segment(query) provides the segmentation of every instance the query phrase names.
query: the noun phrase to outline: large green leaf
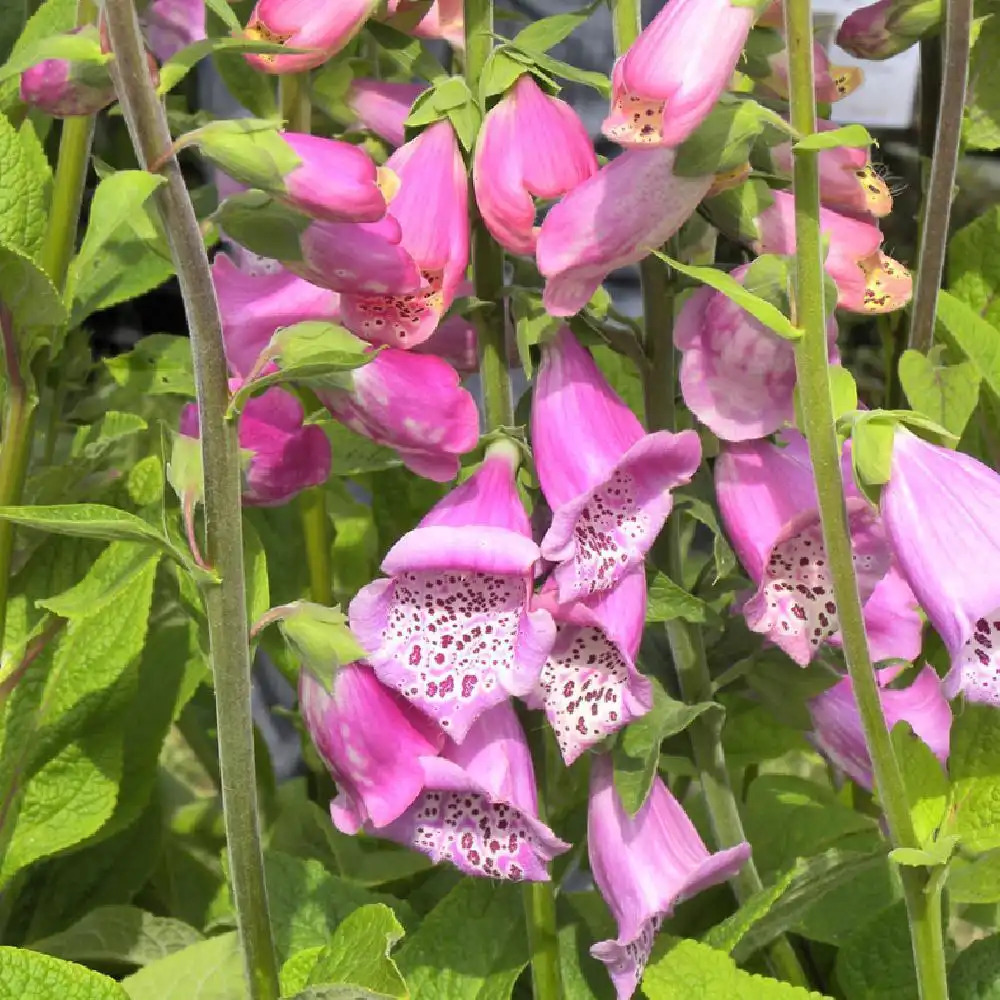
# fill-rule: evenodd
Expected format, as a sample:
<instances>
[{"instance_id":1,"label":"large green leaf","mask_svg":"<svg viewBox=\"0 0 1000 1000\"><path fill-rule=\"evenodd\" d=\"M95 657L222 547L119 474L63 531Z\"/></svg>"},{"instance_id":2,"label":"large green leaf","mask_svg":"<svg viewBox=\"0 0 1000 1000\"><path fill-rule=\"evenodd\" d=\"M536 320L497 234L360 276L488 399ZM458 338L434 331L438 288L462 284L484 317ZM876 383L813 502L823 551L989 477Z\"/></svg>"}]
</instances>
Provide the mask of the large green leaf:
<instances>
[{"instance_id":1,"label":"large green leaf","mask_svg":"<svg viewBox=\"0 0 1000 1000\"><path fill-rule=\"evenodd\" d=\"M959 437L975 410L978 403L981 375L972 360L949 366L940 362L940 350L933 351L928 357L915 350L906 350L899 360L899 376L902 387L912 408Z\"/></svg>"},{"instance_id":2,"label":"large green leaf","mask_svg":"<svg viewBox=\"0 0 1000 1000\"><path fill-rule=\"evenodd\" d=\"M113 540L126 540L157 544L168 550L172 549L169 542L156 528L137 516L126 511L100 504L83 503L66 505L0 507L0 518L28 527L57 534Z\"/></svg>"},{"instance_id":3,"label":"large green leaf","mask_svg":"<svg viewBox=\"0 0 1000 1000\"><path fill-rule=\"evenodd\" d=\"M953 858L949 866L947 886L951 900L958 903L989 904L1000 903L1000 849L994 849L973 860Z\"/></svg>"},{"instance_id":4,"label":"large green leaf","mask_svg":"<svg viewBox=\"0 0 1000 1000\"><path fill-rule=\"evenodd\" d=\"M949 768L952 780L950 805L954 812L950 829L960 837L963 846L974 851L986 851L1000 846L1000 718L990 705L969 703L956 718L953 724Z\"/></svg>"},{"instance_id":5,"label":"large green leaf","mask_svg":"<svg viewBox=\"0 0 1000 1000\"><path fill-rule=\"evenodd\" d=\"M990 150L1000 148L1000 17L995 13L985 19L972 48L963 132L963 138L970 148Z\"/></svg>"},{"instance_id":6,"label":"large green leaf","mask_svg":"<svg viewBox=\"0 0 1000 1000\"><path fill-rule=\"evenodd\" d=\"M911 941L904 903L899 902L872 921L859 921L859 927L838 952L835 967L837 980L843 991L845 1000L911 1000L919 994L914 967Z\"/></svg>"},{"instance_id":7,"label":"large green leaf","mask_svg":"<svg viewBox=\"0 0 1000 1000\"><path fill-rule=\"evenodd\" d=\"M967 303L946 291L942 290L939 294L937 309L938 326L943 333L945 340L973 364L976 370L994 396L1000 397L1000 332Z\"/></svg>"},{"instance_id":8,"label":"large green leaf","mask_svg":"<svg viewBox=\"0 0 1000 1000\"><path fill-rule=\"evenodd\" d=\"M121 982L130 1000L245 1000L247 995L241 954L236 933L230 932L198 942L148 965Z\"/></svg>"},{"instance_id":9,"label":"large green leaf","mask_svg":"<svg viewBox=\"0 0 1000 1000\"><path fill-rule=\"evenodd\" d=\"M907 722L899 722L893 729L891 735L894 748L904 779L914 830L922 847L927 847L932 843L945 817L948 797L948 779L940 763L928 746L914 734Z\"/></svg>"},{"instance_id":10,"label":"large green leaf","mask_svg":"<svg viewBox=\"0 0 1000 1000\"><path fill-rule=\"evenodd\" d=\"M957 232L948 243L948 289L950 293L968 304L984 319L995 327L1000 328L1000 205L994 205L972 222Z\"/></svg>"},{"instance_id":11,"label":"large green leaf","mask_svg":"<svg viewBox=\"0 0 1000 1000\"><path fill-rule=\"evenodd\" d=\"M950 1000L1000 1000L1000 935L994 935L974 942L961 952L949 970L948 979Z\"/></svg>"},{"instance_id":12,"label":"large green leaf","mask_svg":"<svg viewBox=\"0 0 1000 1000\"><path fill-rule=\"evenodd\" d=\"M47 207L46 175L37 170L37 151L30 144L38 142L30 129L19 133L6 118L0 116L0 175L4 179L0 189L0 242L32 260L41 248L47 222Z\"/></svg>"},{"instance_id":13,"label":"large green leaf","mask_svg":"<svg viewBox=\"0 0 1000 1000\"><path fill-rule=\"evenodd\" d=\"M22 1000L127 1000L127 993L114 980L78 965L36 952L12 947L0 947L0 997Z\"/></svg>"},{"instance_id":14,"label":"large green leaf","mask_svg":"<svg viewBox=\"0 0 1000 1000\"><path fill-rule=\"evenodd\" d=\"M155 334L141 339L133 350L109 359L105 363L112 378L120 385L133 391L138 395L157 395L162 394L194 397L195 393L190 341L184 337L165 334Z\"/></svg>"}]
</instances>

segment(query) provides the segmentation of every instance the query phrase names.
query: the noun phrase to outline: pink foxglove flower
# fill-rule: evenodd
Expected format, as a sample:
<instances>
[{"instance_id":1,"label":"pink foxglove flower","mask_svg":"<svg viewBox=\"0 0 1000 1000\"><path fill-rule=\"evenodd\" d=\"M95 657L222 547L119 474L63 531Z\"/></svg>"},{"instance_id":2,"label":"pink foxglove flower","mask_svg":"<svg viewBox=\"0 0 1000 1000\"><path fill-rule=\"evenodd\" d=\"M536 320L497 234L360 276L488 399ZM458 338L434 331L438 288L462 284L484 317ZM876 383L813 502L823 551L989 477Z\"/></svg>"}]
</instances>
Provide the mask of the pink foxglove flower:
<instances>
[{"instance_id":1,"label":"pink foxglove flower","mask_svg":"<svg viewBox=\"0 0 1000 1000\"><path fill-rule=\"evenodd\" d=\"M996 515L1000 508L1000 475L966 454L929 444L902 427L896 431L889 483L883 489L881 500L882 513L893 551L905 578L951 655L952 668L945 682L945 692L950 698L962 691L968 699L1000 706L1000 572L1000 529Z\"/></svg>"},{"instance_id":2,"label":"pink foxglove flower","mask_svg":"<svg viewBox=\"0 0 1000 1000\"><path fill-rule=\"evenodd\" d=\"M825 269L838 287L838 306L855 312L873 314L895 311L906 305L912 295L912 277L905 267L881 251L883 235L873 222L852 218L822 207L820 213L821 232L830 240ZM794 254L795 250L794 201L791 191L771 191L773 202L756 219L758 236L753 249L758 253Z\"/></svg>"},{"instance_id":3,"label":"pink foxglove flower","mask_svg":"<svg viewBox=\"0 0 1000 1000\"><path fill-rule=\"evenodd\" d=\"M554 732L566 765L573 763L582 753L652 708L652 690L648 680L637 671L634 662L643 630L646 606L645 573L640 565L623 578L617 586L590 599L567 605L558 604L555 587L547 584L534 603L550 611L556 623L557 638L529 703L542 708Z\"/></svg>"},{"instance_id":4,"label":"pink foxglove flower","mask_svg":"<svg viewBox=\"0 0 1000 1000\"><path fill-rule=\"evenodd\" d=\"M818 748L855 783L871 791L874 785L871 759L868 754L862 725L850 678L845 677L831 688L811 700L808 705L814 728L813 738ZM909 723L914 732L932 751L942 764L946 764L949 751L952 716L950 706L941 689L941 682L932 667L924 667L909 687L897 690L885 687L898 673L898 668L887 668L877 672L883 714L890 731L900 720Z\"/></svg>"},{"instance_id":5,"label":"pink foxglove flower","mask_svg":"<svg viewBox=\"0 0 1000 1000\"><path fill-rule=\"evenodd\" d=\"M672 509L671 489L689 482L701 460L700 442L695 431L645 433L637 417L611 388L588 352L565 326L544 347L536 382L531 420L531 436L540 485L554 517L541 545L542 556L557 564L554 573L560 602L567 603L610 589L641 563Z\"/></svg>"},{"instance_id":6,"label":"pink foxglove flower","mask_svg":"<svg viewBox=\"0 0 1000 1000\"><path fill-rule=\"evenodd\" d=\"M475 195L484 223L497 241L511 253L529 255L534 252L537 236L535 199L553 199L564 195L596 172L598 166L588 133L574 110L566 103L545 93L530 74L525 73L486 116L477 141L473 174Z\"/></svg>"},{"instance_id":7,"label":"pink foxglove flower","mask_svg":"<svg viewBox=\"0 0 1000 1000\"><path fill-rule=\"evenodd\" d=\"M546 280L543 302L550 315L569 316L583 308L608 274L615 269L636 263L667 240L694 211L713 183L714 177L684 177L673 175L675 151L667 148L627 150L573 190L551 209L541 225L536 248L537 265Z\"/></svg>"},{"instance_id":8,"label":"pink foxglove flower","mask_svg":"<svg viewBox=\"0 0 1000 1000\"><path fill-rule=\"evenodd\" d=\"M291 48L311 50L301 54L247 54L245 58L257 69L274 74L301 72L316 68L342 49L358 33L377 5L377 0L339 0L334 5L317 0L259 0L251 14L245 33L247 38L287 45Z\"/></svg>"},{"instance_id":9,"label":"pink foxglove flower","mask_svg":"<svg viewBox=\"0 0 1000 1000\"><path fill-rule=\"evenodd\" d=\"M372 361L350 373L351 389L322 389L318 396L335 417L355 431L396 450L407 467L419 475L442 483L454 479L459 472L459 456L475 448L479 437L479 415L475 400L460 384L456 371L446 362L436 357L386 348L375 355Z\"/></svg>"},{"instance_id":10,"label":"pink foxglove flower","mask_svg":"<svg viewBox=\"0 0 1000 1000\"><path fill-rule=\"evenodd\" d=\"M481 468L434 507L415 528L394 545L381 565L390 578L377 580L362 589L350 604L350 626L367 652L378 677L438 723L457 743L462 741L479 715L513 695L524 696L533 689L555 639L555 627L548 612L528 609L534 567L540 555L514 481L516 457L512 444L500 443L491 447Z\"/></svg>"},{"instance_id":11,"label":"pink foxglove flower","mask_svg":"<svg viewBox=\"0 0 1000 1000\"><path fill-rule=\"evenodd\" d=\"M893 199L885 180L875 171L871 161L870 149L857 147L838 147L818 152L821 203L829 208L859 216L885 217L891 211ZM771 162L775 170L790 177L792 173L793 159L792 143L788 142L770 149ZM820 129L824 131L838 127L834 122L820 122Z\"/></svg>"},{"instance_id":12,"label":"pink foxglove flower","mask_svg":"<svg viewBox=\"0 0 1000 1000\"><path fill-rule=\"evenodd\" d=\"M422 0L388 0L388 23L399 29L420 38L445 40L455 48L464 49L464 6L462 0L433 0L427 8ZM425 11L416 22L412 22L415 15L420 15L421 10Z\"/></svg>"},{"instance_id":13,"label":"pink foxglove flower","mask_svg":"<svg viewBox=\"0 0 1000 1000\"><path fill-rule=\"evenodd\" d=\"M334 292L314 285L279 267L271 273L253 274L240 269L227 254L218 254L213 261L212 274L222 320L225 350L230 369L243 378L250 374L262 352L277 329L308 320L329 320L335 322L339 319L339 296Z\"/></svg>"},{"instance_id":14,"label":"pink foxglove flower","mask_svg":"<svg viewBox=\"0 0 1000 1000\"><path fill-rule=\"evenodd\" d=\"M315 746L337 784L339 795L330 805L334 824L342 833L353 834L366 826L378 830L400 817L422 793L425 784L421 758L437 757L446 740L438 728L395 692L383 686L366 663L359 661L338 669L330 692L304 669L299 676L300 711Z\"/></svg>"},{"instance_id":15,"label":"pink foxglove flower","mask_svg":"<svg viewBox=\"0 0 1000 1000\"><path fill-rule=\"evenodd\" d=\"M434 331L465 277L469 254L467 174L454 132L448 121L437 122L394 153L385 165L399 177L400 187L391 205L391 217L400 224L401 244L420 273L419 286L400 295L389 289L390 294L346 294L342 301L343 322L351 330L368 341L407 349L425 341Z\"/></svg>"},{"instance_id":16,"label":"pink foxglove flower","mask_svg":"<svg viewBox=\"0 0 1000 1000\"><path fill-rule=\"evenodd\" d=\"M757 589L742 608L749 628L765 635L800 665L807 665L823 643L837 637L839 623L818 516L811 466L805 441L797 432L786 432L782 447L763 440L725 446L715 464L716 489L723 523L737 555ZM908 588L894 575L885 530L874 510L858 494L849 478L846 490L853 554L869 632L869 647L874 661L890 658L913 659L920 651L921 623Z\"/></svg>"},{"instance_id":17,"label":"pink foxglove flower","mask_svg":"<svg viewBox=\"0 0 1000 1000\"><path fill-rule=\"evenodd\" d=\"M615 788L610 757L603 755L593 758L588 813L588 846L590 865L595 882L617 922L618 938L596 943L590 953L606 965L619 1000L629 1000L637 989L661 921L672 914L676 904L736 875L750 855L750 845L745 842L713 854L709 852L690 819L659 777L655 778L650 794L634 817L629 816Z\"/></svg>"},{"instance_id":18,"label":"pink foxglove flower","mask_svg":"<svg viewBox=\"0 0 1000 1000\"><path fill-rule=\"evenodd\" d=\"M701 287L688 298L677 317L673 339L683 358L680 368L680 385L685 402L694 415L723 440L740 441L766 436L794 420L793 396L796 380L793 344L773 333L725 295L708 287ZM831 316L827 328L831 359L836 360L837 321ZM730 276L742 283L749 265L733 269Z\"/></svg>"},{"instance_id":19,"label":"pink foxglove flower","mask_svg":"<svg viewBox=\"0 0 1000 1000\"><path fill-rule=\"evenodd\" d=\"M359 123L394 146L402 146L405 140L404 123L410 112L413 102L426 89L423 85L362 78L356 78L352 82L345 98L346 102L357 117Z\"/></svg>"},{"instance_id":20,"label":"pink foxglove flower","mask_svg":"<svg viewBox=\"0 0 1000 1000\"><path fill-rule=\"evenodd\" d=\"M205 5L203 0L152 0L142 15L145 33L151 51L161 63L165 62L185 47L206 37L206 24Z\"/></svg>"},{"instance_id":21,"label":"pink foxglove flower","mask_svg":"<svg viewBox=\"0 0 1000 1000\"><path fill-rule=\"evenodd\" d=\"M570 848L538 819L536 782L527 741L509 700L490 708L474 722L461 744L447 739L440 756L419 758L424 777L424 791L407 811L378 834L426 853L435 863L450 862L467 875L514 881L548 881L547 862Z\"/></svg>"},{"instance_id":22,"label":"pink foxglove flower","mask_svg":"<svg viewBox=\"0 0 1000 1000\"><path fill-rule=\"evenodd\" d=\"M863 71L857 66L844 66L831 64L828 56L821 43L815 42L813 48L814 88L817 102L832 103L851 95L864 81ZM789 98L788 48L783 48L768 58L770 72L767 78L759 82L763 89L785 100Z\"/></svg>"},{"instance_id":23,"label":"pink foxglove flower","mask_svg":"<svg viewBox=\"0 0 1000 1000\"><path fill-rule=\"evenodd\" d=\"M612 109L602 128L608 138L623 145L651 145L675 147L685 140L703 121L729 83L754 20L753 8L731 4L728 0L669 0L616 64L613 73Z\"/></svg>"},{"instance_id":24,"label":"pink foxglove flower","mask_svg":"<svg viewBox=\"0 0 1000 1000\"><path fill-rule=\"evenodd\" d=\"M331 464L330 443L321 427L314 425L304 425L303 407L296 397L280 388L274 387L247 401L239 417L238 432L240 449L249 455L244 471L243 502L253 506L276 506L284 503L303 490L323 483L328 478ZM179 431L186 436L197 438L200 432L197 407L191 403L182 412ZM238 388L240 380L231 380L230 389Z\"/></svg>"},{"instance_id":25,"label":"pink foxglove flower","mask_svg":"<svg viewBox=\"0 0 1000 1000\"><path fill-rule=\"evenodd\" d=\"M841 25L836 38L837 45L854 56L865 59L884 60L902 52L938 28L942 19L942 0L879 0L874 3L852 11Z\"/></svg>"}]
</instances>

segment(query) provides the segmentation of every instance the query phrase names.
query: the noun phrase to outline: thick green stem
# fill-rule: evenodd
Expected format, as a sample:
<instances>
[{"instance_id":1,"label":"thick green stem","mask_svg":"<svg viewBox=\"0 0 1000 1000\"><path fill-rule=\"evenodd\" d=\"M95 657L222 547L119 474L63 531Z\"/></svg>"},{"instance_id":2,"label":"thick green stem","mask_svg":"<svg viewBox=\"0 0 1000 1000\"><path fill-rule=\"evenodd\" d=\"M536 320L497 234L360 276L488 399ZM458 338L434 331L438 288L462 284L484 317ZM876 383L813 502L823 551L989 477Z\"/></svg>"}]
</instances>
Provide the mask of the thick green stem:
<instances>
[{"instance_id":1,"label":"thick green stem","mask_svg":"<svg viewBox=\"0 0 1000 1000\"><path fill-rule=\"evenodd\" d=\"M66 118L62 126L48 225L41 252L40 263L58 290L64 289L69 263L75 250L76 238L94 128L94 119L91 115ZM16 350L16 337L9 320L0 316L3 327L3 347L7 378L2 450L0 454L0 505L17 505L21 501L31 452L37 396L29 385ZM15 532L14 522L4 521L0 523L0 643L4 635ZM77 24L82 26L96 22L98 10L93 0L80 0L77 11Z\"/></svg>"},{"instance_id":2,"label":"thick green stem","mask_svg":"<svg viewBox=\"0 0 1000 1000\"><path fill-rule=\"evenodd\" d=\"M844 653L873 767L876 787L894 846L919 847L911 819L905 787L882 710L875 675L870 661L861 602L854 567L830 388L824 293L823 254L820 225L819 175L816 153L797 153L793 173L796 220L796 321L805 333L796 346L796 368L805 435L809 445L828 564L838 610ZM922 1000L940 1000L948 995L941 939L940 893L926 891L929 872L916 866L901 868ZM804 136L817 131L813 89L813 42L810 0L785 0L785 26L790 68L791 124Z\"/></svg>"},{"instance_id":3,"label":"thick green stem","mask_svg":"<svg viewBox=\"0 0 1000 1000\"><path fill-rule=\"evenodd\" d=\"M171 141L164 110L150 79L133 0L105 0L105 11L115 57L113 71L119 100L140 165L158 163L166 182L156 193L157 205L165 227L182 292L189 329L199 410L204 478L206 556L220 580L203 588L215 688L222 798L231 883L251 1000L276 1000L279 995L278 970L269 920L260 839L251 705L250 662L246 614L239 451L235 422L225 420L229 397L221 324L209 265L199 225L176 158L170 153Z\"/></svg>"},{"instance_id":4,"label":"thick green stem","mask_svg":"<svg viewBox=\"0 0 1000 1000\"><path fill-rule=\"evenodd\" d=\"M281 112L287 131L305 134L311 132L312 112L309 94L309 73L302 74L287 74L279 77L279 93Z\"/></svg>"},{"instance_id":5,"label":"thick green stem","mask_svg":"<svg viewBox=\"0 0 1000 1000\"><path fill-rule=\"evenodd\" d=\"M946 0L945 25L940 95L929 176L924 193L920 223L920 243L908 342L910 348L925 352L932 346L938 291L942 280L949 229L952 199L960 151L962 125L968 78L973 0ZM930 95L926 95L921 106L926 109Z\"/></svg>"}]
</instances>

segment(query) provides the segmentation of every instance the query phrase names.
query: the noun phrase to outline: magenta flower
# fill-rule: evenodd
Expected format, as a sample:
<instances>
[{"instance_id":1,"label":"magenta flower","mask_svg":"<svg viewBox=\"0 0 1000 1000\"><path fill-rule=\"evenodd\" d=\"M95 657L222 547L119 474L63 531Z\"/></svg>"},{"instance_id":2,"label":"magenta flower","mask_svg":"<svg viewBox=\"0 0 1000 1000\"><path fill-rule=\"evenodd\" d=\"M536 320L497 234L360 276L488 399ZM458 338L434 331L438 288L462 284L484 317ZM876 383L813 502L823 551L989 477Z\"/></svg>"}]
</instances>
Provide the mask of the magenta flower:
<instances>
[{"instance_id":1,"label":"magenta flower","mask_svg":"<svg viewBox=\"0 0 1000 1000\"><path fill-rule=\"evenodd\" d=\"M536 787L530 752L522 729L510 702L504 700L482 714L472 725L461 744L447 739L440 756L419 758L424 777L424 791L410 808L378 834L426 853L436 863L448 861L467 875L514 881L548 881L547 862L571 846L558 838L538 818Z\"/></svg>"},{"instance_id":2,"label":"magenta flower","mask_svg":"<svg viewBox=\"0 0 1000 1000\"><path fill-rule=\"evenodd\" d=\"M419 272L419 284L397 295L394 289L385 289L389 294L345 294L342 305L344 323L353 332L371 342L408 348L425 341L434 331L465 277L469 254L467 179L464 163L451 124L441 120L395 152L386 165L399 177L400 187L391 205L391 217L399 223L402 246ZM358 258L369 272L379 273L363 256Z\"/></svg>"},{"instance_id":3,"label":"magenta flower","mask_svg":"<svg viewBox=\"0 0 1000 1000\"><path fill-rule=\"evenodd\" d=\"M963 692L969 700L1000 705L1000 575L995 571L1000 555L1000 531L996 517L1000 506L1000 475L968 455L930 444L901 427L896 433L889 483L882 490L881 509L892 548L904 576L951 655L952 668L944 684L949 698Z\"/></svg>"},{"instance_id":4,"label":"magenta flower","mask_svg":"<svg viewBox=\"0 0 1000 1000\"><path fill-rule=\"evenodd\" d=\"M555 627L548 611L528 609L534 567L540 555L515 486L516 454L512 445L500 443L491 447L481 468L434 507L415 528L394 545L381 565L390 578L378 580L363 588L350 604L350 626L366 650L379 678L436 721L457 743L462 741L479 715L513 695L524 696L533 689L555 639Z\"/></svg>"},{"instance_id":5,"label":"magenta flower","mask_svg":"<svg viewBox=\"0 0 1000 1000\"><path fill-rule=\"evenodd\" d=\"M796 381L794 345L773 333L725 295L708 287L701 287L688 298L678 315L674 335L675 346L682 352L680 383L685 403L695 416L723 440L740 441L769 435L794 419L793 395ZM827 326L830 357L834 362L839 358L836 347L837 325L832 315ZM730 275L741 283L749 265L733 269Z\"/></svg>"},{"instance_id":6,"label":"magenta flower","mask_svg":"<svg viewBox=\"0 0 1000 1000\"><path fill-rule=\"evenodd\" d=\"M550 315L569 316L584 307L610 271L637 262L672 236L696 208L713 183L713 177L683 177L672 174L676 151L667 148L627 150L570 192L549 211L540 228L536 248L537 267L546 279L543 302Z\"/></svg>"},{"instance_id":7,"label":"magenta flower","mask_svg":"<svg viewBox=\"0 0 1000 1000\"><path fill-rule=\"evenodd\" d=\"M818 155L820 178L820 192L822 204L838 211L862 217L867 216L884 217L891 211L893 200L886 182L873 168L869 149L857 147L837 147L820 151ZM770 154L774 169L788 176L792 175L793 159L792 143L788 142L772 148ZM820 129L824 131L838 127L834 122L820 122Z\"/></svg>"},{"instance_id":8,"label":"magenta flower","mask_svg":"<svg viewBox=\"0 0 1000 1000\"><path fill-rule=\"evenodd\" d=\"M165 62L186 46L206 38L205 21L205 5L203 0L152 0L142 15L143 22L150 49L160 62Z\"/></svg>"},{"instance_id":9,"label":"magenta flower","mask_svg":"<svg viewBox=\"0 0 1000 1000\"><path fill-rule=\"evenodd\" d=\"M335 417L353 430L397 451L407 468L419 475L440 482L453 480L459 473L459 456L473 449L479 440L479 413L474 398L462 387L454 369L440 358L387 348L377 353L370 363L350 373L351 389L325 389L319 392L320 399Z\"/></svg>"},{"instance_id":10,"label":"magenta flower","mask_svg":"<svg viewBox=\"0 0 1000 1000\"><path fill-rule=\"evenodd\" d=\"M765 635L798 663L806 666L823 643L837 638L839 618L827 567L807 447L800 433L785 432L783 447L761 440L725 446L715 464L716 489L723 522L734 549L757 590L742 608L749 628ZM867 622L871 627L869 645L873 659L900 658L911 659L919 654L921 626L910 591L891 572L891 556L884 529L875 511L858 494L849 478L846 491L854 559Z\"/></svg>"},{"instance_id":11,"label":"magenta flower","mask_svg":"<svg viewBox=\"0 0 1000 1000\"><path fill-rule=\"evenodd\" d=\"M330 693L305 669L299 676L299 697L302 716L316 748L338 786L338 796L330 805L334 824L342 833L353 834L366 826L377 830L397 819L421 794L425 785L421 758L438 756L446 739L437 727L395 692L381 685L366 662L360 661L339 668Z\"/></svg>"},{"instance_id":12,"label":"magenta flower","mask_svg":"<svg viewBox=\"0 0 1000 1000\"><path fill-rule=\"evenodd\" d=\"M352 82L345 98L346 102L364 128L376 134L394 146L402 146L405 140L404 123L416 98L426 89L423 85L362 78L356 78Z\"/></svg>"},{"instance_id":13,"label":"magenta flower","mask_svg":"<svg viewBox=\"0 0 1000 1000\"><path fill-rule=\"evenodd\" d=\"M427 8L422 0L388 0L388 23L416 37L433 40L441 39L458 49L464 49L464 9L463 0L433 0ZM413 24L414 15L419 15L419 19Z\"/></svg>"},{"instance_id":14,"label":"magenta flower","mask_svg":"<svg viewBox=\"0 0 1000 1000\"><path fill-rule=\"evenodd\" d=\"M877 225L870 221L852 218L821 207L820 222L822 234L830 240L825 269L838 287L838 306L855 312L872 314L894 311L906 305L912 295L912 277L907 269L880 250L883 237ZM795 254L794 201L791 191L774 190L770 192L773 202L756 218L757 238L753 246L755 253Z\"/></svg>"},{"instance_id":15,"label":"magenta flower","mask_svg":"<svg viewBox=\"0 0 1000 1000\"><path fill-rule=\"evenodd\" d=\"M878 2L854 10L842 23L836 37L836 45L858 58L877 60L887 59L909 48L940 25L942 14L942 0L878 0Z\"/></svg>"},{"instance_id":16,"label":"magenta flower","mask_svg":"<svg viewBox=\"0 0 1000 1000\"><path fill-rule=\"evenodd\" d=\"M845 677L831 688L811 700L808 705L814 728L813 738L819 750L826 756L855 783L871 791L874 785L871 759L867 750L861 721L850 678ZM897 690L885 686L899 673L898 667L876 671L883 713L890 731L900 720L909 723L914 732L932 751L942 764L946 764L949 751L952 716L950 706L941 689L941 682L932 667L924 667L909 687Z\"/></svg>"},{"instance_id":17,"label":"magenta flower","mask_svg":"<svg viewBox=\"0 0 1000 1000\"><path fill-rule=\"evenodd\" d=\"M222 320L225 350L230 369L242 377L248 376L276 330L304 321L318 319L336 322L339 317L339 296L334 292L316 286L279 267L271 273L255 275L242 270L225 254L218 254L213 261L212 274Z\"/></svg>"},{"instance_id":18,"label":"magenta flower","mask_svg":"<svg viewBox=\"0 0 1000 1000\"><path fill-rule=\"evenodd\" d=\"M342 49L358 33L377 5L377 0L340 0L332 6L320 0L258 0L245 30L246 38L284 44L292 48L312 50L301 54L248 54L244 57L257 69L274 74L301 72L316 68Z\"/></svg>"},{"instance_id":19,"label":"magenta flower","mask_svg":"<svg viewBox=\"0 0 1000 1000\"><path fill-rule=\"evenodd\" d=\"M238 433L240 449L248 454L248 462L244 468L243 503L254 506L276 506L284 503L303 490L323 483L328 478L331 464L330 443L321 427L314 425L304 425L303 407L296 397L276 386L247 401L239 417ZM190 403L182 412L179 431L189 437L198 438L200 433L197 407ZM230 388L235 390L241 382L231 379Z\"/></svg>"},{"instance_id":20,"label":"magenta flower","mask_svg":"<svg viewBox=\"0 0 1000 1000\"><path fill-rule=\"evenodd\" d=\"M625 145L678 146L700 125L728 85L755 17L751 7L733 5L727 0L669 0L613 68L612 111L601 127L610 140Z\"/></svg>"},{"instance_id":21,"label":"magenta flower","mask_svg":"<svg viewBox=\"0 0 1000 1000\"><path fill-rule=\"evenodd\" d=\"M114 86L106 66L85 63L64 59L47 59L32 66L22 72L20 78L20 98L23 103L54 117L63 118L96 114L111 104L115 98ZM106 53L111 49L106 39L102 39L101 50ZM87 29L75 28L63 34L76 35Z\"/></svg>"},{"instance_id":22,"label":"magenta flower","mask_svg":"<svg viewBox=\"0 0 1000 1000\"><path fill-rule=\"evenodd\" d=\"M531 420L531 434L538 478L554 517L541 545L542 556L557 564L554 573L560 602L567 603L613 588L631 570L640 566L672 508L671 489L689 482L701 460L700 442L695 431L645 433L637 417L611 388L590 355L564 326L544 348L535 386Z\"/></svg>"},{"instance_id":23,"label":"magenta flower","mask_svg":"<svg viewBox=\"0 0 1000 1000\"><path fill-rule=\"evenodd\" d=\"M677 903L734 876L750 856L750 846L745 842L714 854L709 852L689 818L658 776L649 795L634 817L628 815L614 786L612 762L607 754L593 758L588 813L588 852L594 880L617 922L618 938L594 944L590 953L607 966L619 1000L629 1000L638 985L662 919L671 915Z\"/></svg>"},{"instance_id":24,"label":"magenta flower","mask_svg":"<svg viewBox=\"0 0 1000 1000\"><path fill-rule=\"evenodd\" d=\"M477 141L473 174L475 195L483 221L496 240L511 253L533 255L537 239L535 199L555 199L570 191L597 171L598 165L587 131L574 110L566 103L545 93L530 74L524 73L486 117Z\"/></svg>"},{"instance_id":25,"label":"magenta flower","mask_svg":"<svg viewBox=\"0 0 1000 1000\"><path fill-rule=\"evenodd\" d=\"M616 587L574 604L559 605L551 581L536 598L535 606L547 608L556 623L556 641L528 703L543 708L556 736L565 764L570 765L585 751L652 708L652 690L648 680L636 670L634 661L642 634L646 607L646 575L640 565L625 576Z\"/></svg>"},{"instance_id":26,"label":"magenta flower","mask_svg":"<svg viewBox=\"0 0 1000 1000\"><path fill-rule=\"evenodd\" d=\"M818 41L813 44L814 88L817 102L832 103L851 95L864 81L863 71L858 67L831 64L825 49ZM786 47L768 57L770 73L765 79L758 81L763 89L785 100L789 99L788 51Z\"/></svg>"}]
</instances>

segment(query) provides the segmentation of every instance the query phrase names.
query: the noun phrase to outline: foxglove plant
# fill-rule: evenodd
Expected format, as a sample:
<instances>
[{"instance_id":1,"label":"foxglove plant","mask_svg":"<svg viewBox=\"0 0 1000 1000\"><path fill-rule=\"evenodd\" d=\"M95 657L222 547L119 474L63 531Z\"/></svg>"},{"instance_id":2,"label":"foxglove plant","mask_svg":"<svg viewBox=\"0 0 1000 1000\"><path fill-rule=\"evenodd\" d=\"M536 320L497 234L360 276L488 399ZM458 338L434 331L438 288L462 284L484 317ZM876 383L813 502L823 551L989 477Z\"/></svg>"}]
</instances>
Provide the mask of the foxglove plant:
<instances>
[{"instance_id":1,"label":"foxglove plant","mask_svg":"<svg viewBox=\"0 0 1000 1000\"><path fill-rule=\"evenodd\" d=\"M405 141L404 124L413 103L425 88L419 84L401 83L376 79L358 78L353 80L344 100L357 117L358 123L394 146L402 146Z\"/></svg>"}]
</instances>

